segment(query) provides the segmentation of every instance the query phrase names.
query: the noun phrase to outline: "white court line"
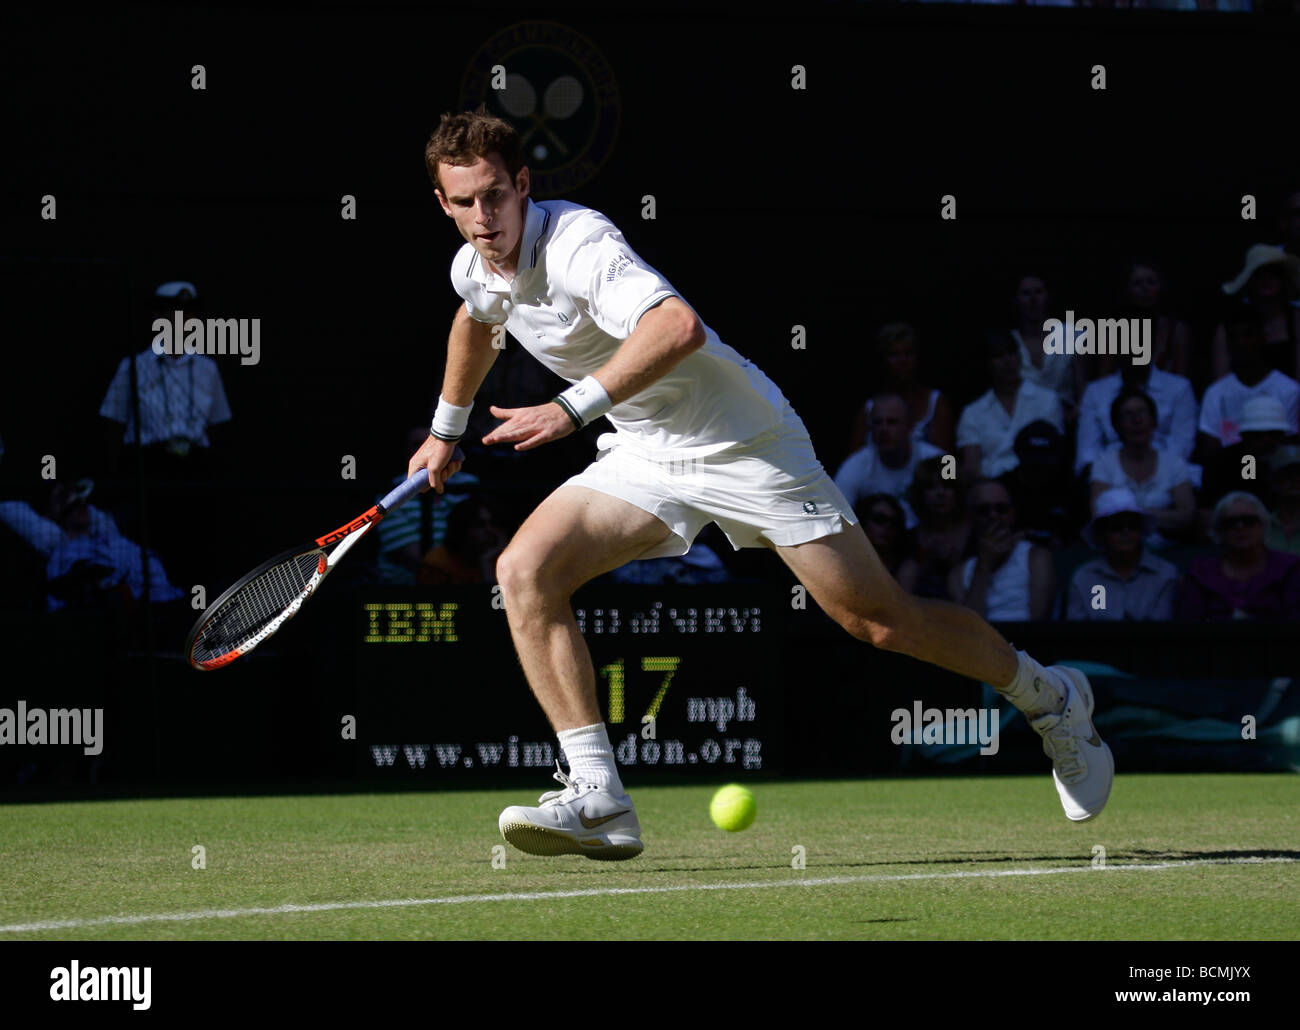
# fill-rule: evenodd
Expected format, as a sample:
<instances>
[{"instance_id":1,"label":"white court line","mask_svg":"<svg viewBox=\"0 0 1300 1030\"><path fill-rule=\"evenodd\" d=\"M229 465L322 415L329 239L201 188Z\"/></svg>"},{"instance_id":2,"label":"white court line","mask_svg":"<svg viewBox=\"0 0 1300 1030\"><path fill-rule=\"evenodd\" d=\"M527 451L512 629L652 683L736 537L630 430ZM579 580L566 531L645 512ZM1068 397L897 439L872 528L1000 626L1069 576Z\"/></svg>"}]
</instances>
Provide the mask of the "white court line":
<instances>
[{"instance_id":1,"label":"white court line","mask_svg":"<svg viewBox=\"0 0 1300 1030\"><path fill-rule=\"evenodd\" d=\"M0 926L0 933L11 933L107 926L233 918L248 916L512 901L542 901L571 898L663 894L697 891L713 891L822 886L910 881L1089 873L1129 870L1151 871L1198 866L1282 863L1296 862L1293 858L1248 856L1228 859L1184 860L1158 863L1111 865L1095 868L1089 865L1052 868L845 876L762 881L642 887L617 887L535 892L467 895L430 898L343 902L233 909L48 921Z\"/></svg>"}]
</instances>

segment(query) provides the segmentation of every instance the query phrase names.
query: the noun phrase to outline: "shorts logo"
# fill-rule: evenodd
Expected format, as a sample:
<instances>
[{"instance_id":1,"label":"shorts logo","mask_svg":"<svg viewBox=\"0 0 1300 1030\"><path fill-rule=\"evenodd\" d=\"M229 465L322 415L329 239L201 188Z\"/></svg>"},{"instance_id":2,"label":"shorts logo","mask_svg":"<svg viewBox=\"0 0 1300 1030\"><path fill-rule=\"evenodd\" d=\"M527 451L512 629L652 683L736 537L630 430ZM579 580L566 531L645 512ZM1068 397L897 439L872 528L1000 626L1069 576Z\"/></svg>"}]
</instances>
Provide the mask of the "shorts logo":
<instances>
[{"instance_id":1,"label":"shorts logo","mask_svg":"<svg viewBox=\"0 0 1300 1030\"><path fill-rule=\"evenodd\" d=\"M805 513L814 515L818 513L816 504L812 502L803 502L802 506Z\"/></svg>"},{"instance_id":2,"label":"shorts logo","mask_svg":"<svg viewBox=\"0 0 1300 1030\"><path fill-rule=\"evenodd\" d=\"M565 325L569 325L569 320L568 316L564 312L558 313L558 318L561 323Z\"/></svg>"}]
</instances>

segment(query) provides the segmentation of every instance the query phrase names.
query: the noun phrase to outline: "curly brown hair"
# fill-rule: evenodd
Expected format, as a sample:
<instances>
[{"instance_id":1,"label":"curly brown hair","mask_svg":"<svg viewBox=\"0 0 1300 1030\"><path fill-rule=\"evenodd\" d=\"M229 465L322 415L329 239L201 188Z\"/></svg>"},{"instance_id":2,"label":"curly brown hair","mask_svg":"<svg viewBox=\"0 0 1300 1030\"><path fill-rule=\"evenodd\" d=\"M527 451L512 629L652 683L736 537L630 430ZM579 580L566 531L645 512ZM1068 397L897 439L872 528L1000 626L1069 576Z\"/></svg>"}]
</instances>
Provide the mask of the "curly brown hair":
<instances>
[{"instance_id":1,"label":"curly brown hair","mask_svg":"<svg viewBox=\"0 0 1300 1030\"><path fill-rule=\"evenodd\" d=\"M453 114L444 112L438 128L429 139L425 149L426 169L436 189L442 189L437 173L439 163L462 167L471 165L493 153L500 155L513 182L523 165L522 141L514 127L502 119L487 113L483 105L476 110Z\"/></svg>"}]
</instances>

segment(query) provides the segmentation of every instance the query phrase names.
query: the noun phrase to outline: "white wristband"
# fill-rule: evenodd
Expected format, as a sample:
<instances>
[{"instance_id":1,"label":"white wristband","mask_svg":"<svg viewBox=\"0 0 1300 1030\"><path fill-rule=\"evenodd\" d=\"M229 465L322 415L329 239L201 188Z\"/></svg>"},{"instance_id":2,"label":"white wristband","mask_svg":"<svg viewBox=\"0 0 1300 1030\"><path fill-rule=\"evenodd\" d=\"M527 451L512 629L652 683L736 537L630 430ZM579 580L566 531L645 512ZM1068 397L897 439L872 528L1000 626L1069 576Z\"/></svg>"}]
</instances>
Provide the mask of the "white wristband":
<instances>
[{"instance_id":1,"label":"white wristband","mask_svg":"<svg viewBox=\"0 0 1300 1030\"><path fill-rule=\"evenodd\" d=\"M571 411L571 417L576 416L582 426L588 425L591 421L604 415L613 407L613 403L604 388L594 376L588 376L563 392L556 398L567 411Z\"/></svg>"},{"instance_id":2,"label":"white wristband","mask_svg":"<svg viewBox=\"0 0 1300 1030\"><path fill-rule=\"evenodd\" d=\"M465 432L473 402L465 406L458 406L448 403L440 396L430 430L431 435L443 440L452 441L459 440Z\"/></svg>"}]
</instances>

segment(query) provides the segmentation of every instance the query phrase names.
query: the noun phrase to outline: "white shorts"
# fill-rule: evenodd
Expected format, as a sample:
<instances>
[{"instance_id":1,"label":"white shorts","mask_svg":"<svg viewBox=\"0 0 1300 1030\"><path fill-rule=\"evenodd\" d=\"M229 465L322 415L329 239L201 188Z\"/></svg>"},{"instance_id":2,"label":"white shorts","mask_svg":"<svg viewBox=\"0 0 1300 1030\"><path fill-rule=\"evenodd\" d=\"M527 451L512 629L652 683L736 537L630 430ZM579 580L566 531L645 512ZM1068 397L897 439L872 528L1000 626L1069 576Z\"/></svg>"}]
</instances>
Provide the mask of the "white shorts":
<instances>
[{"instance_id":1,"label":"white shorts","mask_svg":"<svg viewBox=\"0 0 1300 1030\"><path fill-rule=\"evenodd\" d=\"M747 547L796 545L839 532L858 521L849 503L817 460L807 431L798 415L788 406L783 423L743 443L703 457L672 461L653 461L634 453L611 433L599 437L600 456L585 470L563 484L583 486L626 501L661 519L673 534L638 557L644 559L682 555L688 551L694 538L710 521L718 524L736 550Z\"/></svg>"}]
</instances>

